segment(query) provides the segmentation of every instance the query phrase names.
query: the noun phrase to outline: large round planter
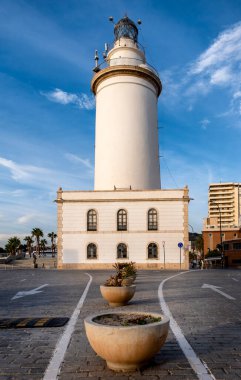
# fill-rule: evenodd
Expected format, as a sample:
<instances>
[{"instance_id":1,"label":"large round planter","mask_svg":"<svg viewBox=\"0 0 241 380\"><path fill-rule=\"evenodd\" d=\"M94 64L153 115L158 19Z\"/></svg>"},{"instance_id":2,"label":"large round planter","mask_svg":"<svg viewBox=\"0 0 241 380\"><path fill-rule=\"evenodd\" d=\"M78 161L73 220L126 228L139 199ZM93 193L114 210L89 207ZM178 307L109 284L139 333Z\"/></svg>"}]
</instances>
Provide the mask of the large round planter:
<instances>
[{"instance_id":1,"label":"large round planter","mask_svg":"<svg viewBox=\"0 0 241 380\"><path fill-rule=\"evenodd\" d=\"M128 286L116 287L101 285L100 288L101 293L103 297L103 298L107 300L110 306L114 307L123 306L127 304L128 302L134 295L136 287L135 285Z\"/></svg>"},{"instance_id":2,"label":"large round planter","mask_svg":"<svg viewBox=\"0 0 241 380\"><path fill-rule=\"evenodd\" d=\"M169 324L169 318L163 315L155 313L135 312L125 312L129 314L150 315L157 319L161 317L161 321L144 325L126 326L121 326L105 325L95 322L96 318L101 315L124 314L124 312L110 312L108 313L101 313L87 317L84 322L88 340L94 351L107 362L107 366L114 371L120 371L127 372L136 370L147 363L149 359L157 353L163 345L167 337Z\"/></svg>"}]
</instances>

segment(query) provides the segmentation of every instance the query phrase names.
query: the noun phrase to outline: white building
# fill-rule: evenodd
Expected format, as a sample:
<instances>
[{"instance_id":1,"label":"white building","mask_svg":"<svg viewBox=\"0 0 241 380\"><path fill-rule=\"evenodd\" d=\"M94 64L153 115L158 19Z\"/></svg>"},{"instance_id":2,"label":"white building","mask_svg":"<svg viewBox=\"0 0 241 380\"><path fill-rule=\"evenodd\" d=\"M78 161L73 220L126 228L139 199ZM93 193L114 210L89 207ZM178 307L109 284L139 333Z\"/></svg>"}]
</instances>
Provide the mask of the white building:
<instances>
[{"instance_id":1,"label":"white building","mask_svg":"<svg viewBox=\"0 0 241 380\"><path fill-rule=\"evenodd\" d=\"M60 188L57 193L58 215L58 268L103 268L110 267L118 260L134 260L140 268L177 268L188 269L188 188L161 191L157 120L157 101L161 91L161 82L156 71L146 63L145 54L138 44L138 28L128 17L124 17L114 27L115 39L114 47L106 53L106 68L96 65L95 72L92 82L92 90L96 97L95 183L95 191L64 191ZM178 248L178 243L183 243L183 248Z\"/></svg>"}]
</instances>

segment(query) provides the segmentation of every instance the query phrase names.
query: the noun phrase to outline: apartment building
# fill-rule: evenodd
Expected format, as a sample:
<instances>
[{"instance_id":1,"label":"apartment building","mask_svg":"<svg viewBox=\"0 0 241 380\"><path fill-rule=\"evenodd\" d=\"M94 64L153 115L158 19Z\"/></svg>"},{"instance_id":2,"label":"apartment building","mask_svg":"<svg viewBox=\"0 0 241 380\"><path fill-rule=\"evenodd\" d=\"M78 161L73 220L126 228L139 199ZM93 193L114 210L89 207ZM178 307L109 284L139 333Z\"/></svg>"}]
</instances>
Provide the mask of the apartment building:
<instances>
[{"instance_id":1,"label":"apartment building","mask_svg":"<svg viewBox=\"0 0 241 380\"><path fill-rule=\"evenodd\" d=\"M241 224L240 216L241 194L241 183L234 183L229 182L225 183L213 183L209 185L208 217L206 220L206 228L220 228L220 217L221 219L222 229L239 227Z\"/></svg>"},{"instance_id":2,"label":"apartment building","mask_svg":"<svg viewBox=\"0 0 241 380\"><path fill-rule=\"evenodd\" d=\"M222 238L222 241L241 238L241 220L240 216L241 204L241 183L224 182L226 183L213 183L209 185L208 212L208 217L204 221L203 229L204 251L205 255L210 250L216 249L217 244L220 244Z\"/></svg>"}]
</instances>

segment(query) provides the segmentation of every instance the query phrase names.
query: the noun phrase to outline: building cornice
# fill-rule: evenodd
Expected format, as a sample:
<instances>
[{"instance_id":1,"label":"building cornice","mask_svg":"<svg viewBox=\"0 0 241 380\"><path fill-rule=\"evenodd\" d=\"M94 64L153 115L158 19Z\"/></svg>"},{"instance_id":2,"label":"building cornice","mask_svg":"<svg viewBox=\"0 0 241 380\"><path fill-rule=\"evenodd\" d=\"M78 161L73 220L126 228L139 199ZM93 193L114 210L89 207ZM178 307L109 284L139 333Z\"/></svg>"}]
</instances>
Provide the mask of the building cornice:
<instances>
[{"instance_id":1,"label":"building cornice","mask_svg":"<svg viewBox=\"0 0 241 380\"><path fill-rule=\"evenodd\" d=\"M116 235L126 236L132 234L142 234L149 235L157 237L161 233L166 233L171 234L176 233L180 234L184 231L183 230L177 229L172 229L174 230L168 229L161 229L157 230L153 231L155 230L150 231L144 230L140 230L132 231L134 230L120 231L113 230L107 231L101 230L95 231L89 231L83 230L85 231L77 230L70 230L72 231L65 230L61 233L64 235L65 234L69 235L73 234L78 235L87 235L94 239L96 237L94 236L109 235Z\"/></svg>"},{"instance_id":2,"label":"building cornice","mask_svg":"<svg viewBox=\"0 0 241 380\"><path fill-rule=\"evenodd\" d=\"M157 93L157 97L159 96L162 90L162 84L160 80L157 75L153 72L145 68L139 66L123 65L118 65L114 66L110 66L96 73L93 78L91 84L91 89L96 96L97 88L102 81L115 76L124 76L129 75L138 77L143 78L150 82L156 89Z\"/></svg>"},{"instance_id":3,"label":"building cornice","mask_svg":"<svg viewBox=\"0 0 241 380\"><path fill-rule=\"evenodd\" d=\"M176 198L132 198L134 199L129 198L105 199L95 199L91 198L87 199L59 199L59 198L54 201L57 203L88 203L88 202L92 203L99 202L97 203L116 202L145 202L149 201L156 202L168 202L166 201L174 202L172 201L188 202L192 199L184 195L184 197Z\"/></svg>"}]
</instances>

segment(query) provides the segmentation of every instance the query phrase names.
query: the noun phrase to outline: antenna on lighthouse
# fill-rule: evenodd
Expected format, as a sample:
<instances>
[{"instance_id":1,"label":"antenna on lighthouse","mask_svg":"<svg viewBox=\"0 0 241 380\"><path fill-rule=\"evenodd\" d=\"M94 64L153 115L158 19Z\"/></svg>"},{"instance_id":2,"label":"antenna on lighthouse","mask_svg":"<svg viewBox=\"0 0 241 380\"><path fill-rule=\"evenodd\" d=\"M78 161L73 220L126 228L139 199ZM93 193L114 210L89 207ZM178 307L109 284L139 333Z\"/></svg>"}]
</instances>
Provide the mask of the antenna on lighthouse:
<instances>
[{"instance_id":1,"label":"antenna on lighthouse","mask_svg":"<svg viewBox=\"0 0 241 380\"><path fill-rule=\"evenodd\" d=\"M99 51L95 50L95 58L94 56L95 63L95 67L99 66L98 65L99 56L98 58L98 52Z\"/></svg>"},{"instance_id":2,"label":"antenna on lighthouse","mask_svg":"<svg viewBox=\"0 0 241 380\"><path fill-rule=\"evenodd\" d=\"M106 59L109 48L107 43L105 43L105 49L103 53L103 58Z\"/></svg>"},{"instance_id":3,"label":"antenna on lighthouse","mask_svg":"<svg viewBox=\"0 0 241 380\"><path fill-rule=\"evenodd\" d=\"M99 59L98 52L99 51L95 50L95 54L94 58L95 62L95 69L94 67L93 71L96 72L100 71L100 68L98 66L98 61Z\"/></svg>"}]
</instances>

